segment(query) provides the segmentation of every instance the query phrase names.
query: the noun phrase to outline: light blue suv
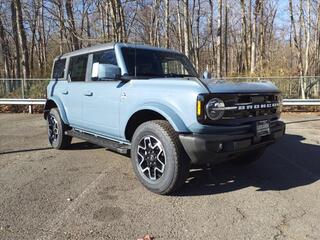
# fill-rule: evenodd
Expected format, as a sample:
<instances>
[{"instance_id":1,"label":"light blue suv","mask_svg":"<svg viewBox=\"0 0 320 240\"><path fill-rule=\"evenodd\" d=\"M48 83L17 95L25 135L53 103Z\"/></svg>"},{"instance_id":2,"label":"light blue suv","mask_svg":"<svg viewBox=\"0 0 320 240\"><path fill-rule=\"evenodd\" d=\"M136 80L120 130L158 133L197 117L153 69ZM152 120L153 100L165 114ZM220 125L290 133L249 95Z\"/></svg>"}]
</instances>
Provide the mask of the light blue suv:
<instances>
[{"instance_id":1,"label":"light blue suv","mask_svg":"<svg viewBox=\"0 0 320 240\"><path fill-rule=\"evenodd\" d=\"M273 143L284 134L285 124L279 120L281 109L281 98L279 90L270 82L248 83L234 83L200 78L187 57L176 51L148 46L131 44L116 43L100 45L64 54L55 59L51 80L47 88L47 100L44 112L44 116L48 123L48 135L50 144L57 149L67 148L74 136L124 154L130 152L134 171L144 186L155 193L168 194L178 189L185 181L188 176L190 164L214 164L227 160L231 160L237 163L249 163L259 158L267 146Z\"/></svg>"}]
</instances>

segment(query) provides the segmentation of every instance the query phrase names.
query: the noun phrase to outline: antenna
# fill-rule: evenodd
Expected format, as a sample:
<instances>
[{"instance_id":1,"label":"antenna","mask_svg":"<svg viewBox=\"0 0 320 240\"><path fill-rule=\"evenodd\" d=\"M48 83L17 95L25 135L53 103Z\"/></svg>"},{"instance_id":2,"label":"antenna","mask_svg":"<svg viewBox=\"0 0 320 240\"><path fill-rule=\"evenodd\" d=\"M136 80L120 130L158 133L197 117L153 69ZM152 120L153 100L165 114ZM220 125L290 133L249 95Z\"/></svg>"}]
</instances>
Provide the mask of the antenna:
<instances>
[{"instance_id":1,"label":"antenna","mask_svg":"<svg viewBox=\"0 0 320 240\"><path fill-rule=\"evenodd\" d=\"M136 62L137 58L137 52L136 43L134 46L134 59L135 57L134 62L134 66L135 78L137 78L137 60Z\"/></svg>"},{"instance_id":2,"label":"antenna","mask_svg":"<svg viewBox=\"0 0 320 240\"><path fill-rule=\"evenodd\" d=\"M135 32L134 43L134 74L136 79L137 77L137 60L136 62L137 58L136 41L136 34Z\"/></svg>"}]
</instances>

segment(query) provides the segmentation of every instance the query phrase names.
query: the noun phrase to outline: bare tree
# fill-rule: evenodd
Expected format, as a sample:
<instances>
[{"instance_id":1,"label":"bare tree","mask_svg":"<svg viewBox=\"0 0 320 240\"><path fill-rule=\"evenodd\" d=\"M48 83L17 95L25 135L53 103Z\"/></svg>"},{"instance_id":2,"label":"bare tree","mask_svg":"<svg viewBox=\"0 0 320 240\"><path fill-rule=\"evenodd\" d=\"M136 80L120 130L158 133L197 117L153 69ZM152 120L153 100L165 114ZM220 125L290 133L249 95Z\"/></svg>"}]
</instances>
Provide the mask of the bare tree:
<instances>
[{"instance_id":1,"label":"bare tree","mask_svg":"<svg viewBox=\"0 0 320 240\"><path fill-rule=\"evenodd\" d=\"M150 44L155 46L156 44L157 46L158 34L159 19L159 15L160 1L158 0L153 0L153 4L151 10L151 19L150 34L149 39L150 37Z\"/></svg>"},{"instance_id":2,"label":"bare tree","mask_svg":"<svg viewBox=\"0 0 320 240\"><path fill-rule=\"evenodd\" d=\"M75 21L73 11L73 0L66 0L65 6L68 19L69 31L71 36L69 36L72 44L71 46L72 50L75 50L80 48L79 40L78 39L77 34Z\"/></svg>"},{"instance_id":3,"label":"bare tree","mask_svg":"<svg viewBox=\"0 0 320 240\"><path fill-rule=\"evenodd\" d=\"M15 13L15 20L12 24L16 25L17 32L19 43L19 49L20 47L22 53L21 58L22 69L23 75L24 78L28 78L30 77L29 54L28 50L27 41L25 30L23 23L23 19L21 3L20 0L13 0L13 9L12 9ZM19 58L18 61L20 60Z\"/></svg>"},{"instance_id":4,"label":"bare tree","mask_svg":"<svg viewBox=\"0 0 320 240\"><path fill-rule=\"evenodd\" d=\"M0 16L0 44L2 52L4 67L4 71L6 79L11 77L10 70L10 62L9 57L10 59L9 45L5 30L2 19L2 16ZM8 81L6 81L6 91L9 92L10 92L11 88Z\"/></svg>"},{"instance_id":5,"label":"bare tree","mask_svg":"<svg viewBox=\"0 0 320 240\"><path fill-rule=\"evenodd\" d=\"M228 56L228 13L229 9L228 5L227 0L225 0L225 6L224 13L225 11L224 30L224 56L225 70L225 74L223 75L227 76L228 74L228 66L229 61Z\"/></svg>"},{"instance_id":6,"label":"bare tree","mask_svg":"<svg viewBox=\"0 0 320 240\"><path fill-rule=\"evenodd\" d=\"M50 72L50 66L54 56L73 50L103 42L131 42L135 41L173 48L185 53L191 60L198 70L206 69L215 72L217 77L249 74L256 75L312 75L320 73L320 1L304 0L289 0L289 7L290 21L288 25L276 20L281 14L277 14L279 7L283 8L278 0L158 0L143 0L135 1L113 0L31 0L27 1L15 0L8 1L1 1L1 10L0 38L2 49L0 53L2 59L0 72L3 76L32 77L48 76ZM311 94L309 80L301 77L299 92L307 97ZM288 43L287 39L292 39L292 46Z\"/></svg>"},{"instance_id":7,"label":"bare tree","mask_svg":"<svg viewBox=\"0 0 320 240\"><path fill-rule=\"evenodd\" d=\"M14 71L15 73L15 77L19 78L21 77L20 73L21 74L20 51L19 37L18 37L17 20L16 11L15 9L14 2L11 2L11 15L12 27L13 39L15 47L15 67Z\"/></svg>"},{"instance_id":8,"label":"bare tree","mask_svg":"<svg viewBox=\"0 0 320 240\"><path fill-rule=\"evenodd\" d=\"M189 15L189 0L183 0L184 2L184 36L184 52L186 56L189 56L190 52L190 29L189 20L190 22Z\"/></svg>"},{"instance_id":9,"label":"bare tree","mask_svg":"<svg viewBox=\"0 0 320 240\"><path fill-rule=\"evenodd\" d=\"M256 68L256 49L257 37L257 33L258 17L261 10L261 0L256 0L255 3L254 12L254 16L252 29L251 48L251 66L250 73L252 74L255 72Z\"/></svg>"},{"instance_id":10,"label":"bare tree","mask_svg":"<svg viewBox=\"0 0 320 240\"><path fill-rule=\"evenodd\" d=\"M302 56L301 41L298 40L297 30L296 29L296 25L293 12L293 7L292 0L289 0L289 7L291 23L292 28L293 32L293 38L294 44L298 57L298 69L300 77L300 81L301 97L304 98L305 98L304 90L303 87L303 77L302 79L303 73L303 67ZM300 13L301 15L302 5L302 1L300 0ZM299 36L301 36L301 29L300 32ZM301 38L302 37L298 38L301 39ZM301 16L300 17L301 19Z\"/></svg>"},{"instance_id":11,"label":"bare tree","mask_svg":"<svg viewBox=\"0 0 320 240\"><path fill-rule=\"evenodd\" d=\"M221 45L222 41L222 0L218 0L218 10L217 29L216 47L217 45L216 57L217 61L216 59L217 64L216 73L217 77L221 77L222 75L222 49Z\"/></svg>"},{"instance_id":12,"label":"bare tree","mask_svg":"<svg viewBox=\"0 0 320 240\"><path fill-rule=\"evenodd\" d=\"M170 18L170 2L169 0L165 0L165 47L168 48L169 48L169 34Z\"/></svg>"}]
</instances>

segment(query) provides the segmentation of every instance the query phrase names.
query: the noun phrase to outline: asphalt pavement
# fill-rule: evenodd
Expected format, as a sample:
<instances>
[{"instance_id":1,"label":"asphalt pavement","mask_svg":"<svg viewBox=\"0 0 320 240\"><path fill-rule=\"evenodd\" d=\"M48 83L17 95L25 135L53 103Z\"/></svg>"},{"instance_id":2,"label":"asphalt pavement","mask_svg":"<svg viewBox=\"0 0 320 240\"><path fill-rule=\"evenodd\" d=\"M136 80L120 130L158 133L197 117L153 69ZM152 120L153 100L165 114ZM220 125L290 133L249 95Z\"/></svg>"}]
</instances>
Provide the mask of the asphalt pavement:
<instances>
[{"instance_id":1,"label":"asphalt pavement","mask_svg":"<svg viewBox=\"0 0 320 240\"><path fill-rule=\"evenodd\" d=\"M162 239L186 240L193 239L294 239L298 240L309 239L320 239L320 113L300 113L298 114L284 114L283 119L287 124L287 135L277 143L271 146L260 160L249 166L235 166L231 164L225 164L206 169L192 169L189 177L183 188L175 196L160 196L147 191L138 181L133 172L130 158L76 139L69 149L61 151L51 149L47 143L46 124L41 115L17 114L0 114L0 240L35 239L137 239L149 234L157 240Z\"/></svg>"}]
</instances>

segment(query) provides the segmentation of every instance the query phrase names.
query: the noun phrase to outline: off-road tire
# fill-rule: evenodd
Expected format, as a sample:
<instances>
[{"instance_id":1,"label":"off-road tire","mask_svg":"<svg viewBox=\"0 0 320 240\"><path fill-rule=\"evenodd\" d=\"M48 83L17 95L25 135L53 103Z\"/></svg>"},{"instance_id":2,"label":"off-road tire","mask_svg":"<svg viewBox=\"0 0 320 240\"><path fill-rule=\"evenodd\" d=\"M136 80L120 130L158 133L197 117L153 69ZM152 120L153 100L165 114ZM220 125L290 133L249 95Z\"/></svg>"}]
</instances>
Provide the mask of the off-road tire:
<instances>
[{"instance_id":1,"label":"off-road tire","mask_svg":"<svg viewBox=\"0 0 320 240\"><path fill-rule=\"evenodd\" d=\"M139 180L146 188L155 193L163 195L173 193L180 187L183 185L189 173L190 164L190 160L185 151L181 143L177 134L168 121L162 120L154 120L143 123L139 126L134 133L132 140L131 154L131 158L134 171ZM142 140L146 146L146 140L149 136L153 137L161 142L161 147L163 147L165 155L165 165L164 170L160 178L156 180L152 180L148 179L141 170L139 162L138 151L138 147ZM139 149L141 150L141 144Z\"/></svg>"},{"instance_id":2,"label":"off-road tire","mask_svg":"<svg viewBox=\"0 0 320 240\"><path fill-rule=\"evenodd\" d=\"M69 129L69 126L65 124L62 120L60 116L59 110L56 108L51 108L47 117L47 121L48 135L49 142L52 147L59 150L66 149L70 144L72 140L72 137L65 134L65 131ZM50 138L50 125L49 120L53 121L52 117L54 118L56 122L57 132L55 139Z\"/></svg>"}]
</instances>

